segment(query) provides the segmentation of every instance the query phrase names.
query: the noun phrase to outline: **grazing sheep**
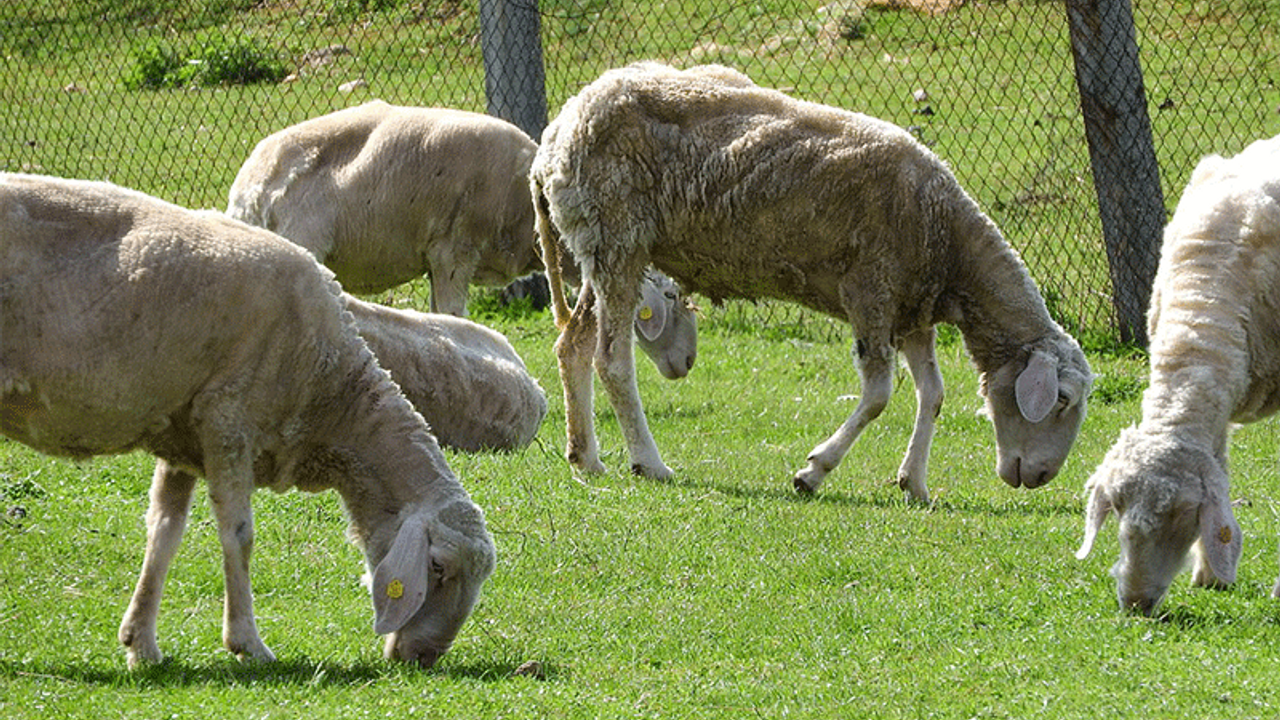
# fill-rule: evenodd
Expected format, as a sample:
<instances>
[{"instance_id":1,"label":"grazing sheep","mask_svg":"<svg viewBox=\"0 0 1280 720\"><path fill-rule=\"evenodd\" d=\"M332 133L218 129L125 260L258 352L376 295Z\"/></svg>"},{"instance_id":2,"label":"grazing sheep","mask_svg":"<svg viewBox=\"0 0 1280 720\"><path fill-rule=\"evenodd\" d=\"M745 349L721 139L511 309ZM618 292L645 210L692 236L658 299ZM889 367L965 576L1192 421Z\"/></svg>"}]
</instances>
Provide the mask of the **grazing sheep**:
<instances>
[{"instance_id":1,"label":"grazing sheep","mask_svg":"<svg viewBox=\"0 0 1280 720\"><path fill-rule=\"evenodd\" d=\"M689 290L713 299L774 297L793 301L851 322L864 394L848 421L812 453L793 481L798 490L811 493L837 465L862 429L882 411L891 394L895 351L903 352L917 387L918 410L913 436L899 472L899 484L918 500L927 501L926 458L943 391L933 349L935 323L957 324L982 377L982 389L996 432L999 475L1012 486L1037 487L1056 475L1081 426L1092 375L1078 344L1053 322L1023 264L994 225L961 189L945 164L903 130L870 117L802 101L757 86L729 67L705 66L683 71L644 62L607 73L570 100L546 130L530 174L546 266L563 245L582 269L585 287L571 315L553 276L553 306L562 332L556 346L565 391L570 463L589 471L602 470L591 417L590 351L625 434L635 472L656 477L669 476L648 428L635 384L626 324L634 312L639 277L650 262Z\"/></svg>"},{"instance_id":2,"label":"grazing sheep","mask_svg":"<svg viewBox=\"0 0 1280 720\"><path fill-rule=\"evenodd\" d=\"M489 116L452 109L401 107L375 101L298 123L260 141L239 171L230 191L227 213L235 218L273 231L305 247L333 271L347 290L359 293L379 292L427 273L430 281L430 308L434 312L465 316L469 283L502 285L541 266L526 176L537 146L513 124ZM673 311L657 316L670 324L648 323L641 335L642 347L668 379L685 377L696 356L696 324L681 295L679 303L664 303ZM674 286L668 279L645 292L658 298Z\"/></svg>"},{"instance_id":3,"label":"grazing sheep","mask_svg":"<svg viewBox=\"0 0 1280 720\"><path fill-rule=\"evenodd\" d=\"M546 396L508 340L498 332L463 318L388 308L344 295L345 306L353 315L358 332L410 402L426 420L437 440L443 445L465 451L518 449L531 443L547 411Z\"/></svg>"},{"instance_id":4,"label":"grazing sheep","mask_svg":"<svg viewBox=\"0 0 1280 720\"><path fill-rule=\"evenodd\" d=\"M154 478L145 564L119 633L131 666L163 659L156 640L156 620L165 573L180 538L196 475L205 477L224 555L226 587L223 639L227 648L242 658L273 659L257 631L248 571L253 535L250 495L254 487L340 492L372 577L376 632L387 635L387 655L429 666L448 649L494 566L494 547L481 514L448 466L428 428L360 339L332 275L292 242L213 213L196 213L105 183L0 173L0 432L43 453L78 458L145 449L162 460Z\"/></svg>"},{"instance_id":5,"label":"grazing sheep","mask_svg":"<svg viewBox=\"0 0 1280 720\"><path fill-rule=\"evenodd\" d=\"M1121 607L1154 614L1190 551L1194 554L1193 584L1200 586L1226 586L1235 581L1243 536L1230 508L1227 460L1230 423L1253 423L1280 410L1280 137L1253 143L1234 158L1208 157L1199 163L1164 233L1162 253L1149 308L1150 384L1144 394L1140 424L1125 430L1086 483L1088 499L1084 541L1076 557L1086 558L1106 517L1114 511L1119 518L1120 557L1112 570Z\"/></svg>"}]
</instances>

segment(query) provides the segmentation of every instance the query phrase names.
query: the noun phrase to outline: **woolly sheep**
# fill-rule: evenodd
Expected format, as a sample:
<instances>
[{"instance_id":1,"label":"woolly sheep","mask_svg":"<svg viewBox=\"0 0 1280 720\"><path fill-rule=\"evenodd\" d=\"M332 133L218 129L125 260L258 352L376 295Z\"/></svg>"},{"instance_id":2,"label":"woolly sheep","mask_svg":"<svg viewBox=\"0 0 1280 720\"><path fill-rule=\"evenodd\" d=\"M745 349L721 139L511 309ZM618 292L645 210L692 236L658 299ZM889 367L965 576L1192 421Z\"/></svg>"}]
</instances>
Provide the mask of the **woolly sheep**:
<instances>
[{"instance_id":1,"label":"woolly sheep","mask_svg":"<svg viewBox=\"0 0 1280 720\"><path fill-rule=\"evenodd\" d=\"M545 394L504 335L462 318L390 308L344 295L345 306L353 315L358 332L405 395L424 418L440 444L463 451L508 450L524 447L532 441L548 409Z\"/></svg>"},{"instance_id":2,"label":"woolly sheep","mask_svg":"<svg viewBox=\"0 0 1280 720\"><path fill-rule=\"evenodd\" d=\"M1230 424L1257 421L1280 410L1280 193L1280 139L1255 142L1233 158L1210 156L1199 162L1164 233L1162 250L1148 315L1150 346L1150 383L1143 397L1141 422L1123 432L1088 481L1084 541L1076 557L1086 558L1106 517L1114 511L1119 518L1120 557L1112 570L1121 607L1154 614L1189 552L1194 556L1193 583L1198 586L1226 586L1235 582L1243 535L1230 507L1227 455Z\"/></svg>"},{"instance_id":3,"label":"woolly sheep","mask_svg":"<svg viewBox=\"0 0 1280 720\"><path fill-rule=\"evenodd\" d=\"M271 230L305 247L332 270L346 289L358 293L379 292L426 274L430 281L430 309L434 312L465 316L469 283L501 285L542 266L534 232L534 214L526 179L537 146L516 126L491 116L452 109L404 107L373 101L295 124L260 141L240 169L230 191L227 213L237 219ZM668 280L655 287L646 282L646 297L656 314L640 329L642 347L668 379L685 377L696 358L696 321L682 294L676 303L663 297L674 285Z\"/></svg>"},{"instance_id":4,"label":"woolly sheep","mask_svg":"<svg viewBox=\"0 0 1280 720\"><path fill-rule=\"evenodd\" d=\"M254 487L340 492L373 580L375 631L387 636L386 655L428 666L448 649L494 566L494 547L480 511L448 467L434 437L359 337L341 302L341 287L306 252L272 234L211 213L194 213L112 184L2 173L0 190L0 432L45 454L78 458L146 449L162 461L154 478L144 569L118 634L131 666L163 659L156 640L156 621L164 577L185 523L195 476L205 476L224 555L226 586L223 642L242 659L273 660L256 627L248 569L253 537L250 495Z\"/></svg>"},{"instance_id":5,"label":"woolly sheep","mask_svg":"<svg viewBox=\"0 0 1280 720\"><path fill-rule=\"evenodd\" d=\"M957 325L978 368L998 447L997 473L1012 486L1038 487L1057 474L1080 428L1093 376L1079 346L1052 319L1019 257L937 157L898 127L866 116L798 100L757 86L733 69L709 65L681 71L651 62L610 71L572 98L546 130L530 174L545 262L564 245L582 270L586 286L572 315L552 277L553 305L562 331L556 345L567 406L568 459L584 471L602 471L591 416L590 350L627 440L634 471L654 477L669 476L648 428L635 384L624 324L635 310L637 280L649 262L687 289L713 299L770 297L793 301L851 322L864 394L850 418L829 439L815 448L793 482L798 491L812 493L843 458L860 431L884 409L892 389L895 350L903 353L918 390L915 429L898 476L900 485L916 500L928 501L925 463L943 392L934 352L934 324L945 321Z\"/></svg>"}]
</instances>

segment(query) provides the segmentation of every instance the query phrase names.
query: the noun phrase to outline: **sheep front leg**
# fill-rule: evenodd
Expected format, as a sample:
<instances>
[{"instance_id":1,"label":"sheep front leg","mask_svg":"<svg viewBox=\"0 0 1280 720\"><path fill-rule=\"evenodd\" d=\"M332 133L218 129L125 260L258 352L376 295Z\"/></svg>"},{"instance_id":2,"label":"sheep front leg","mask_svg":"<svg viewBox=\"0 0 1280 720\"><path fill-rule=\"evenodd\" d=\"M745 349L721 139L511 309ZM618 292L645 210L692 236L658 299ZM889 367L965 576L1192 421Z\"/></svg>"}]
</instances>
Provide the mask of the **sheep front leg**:
<instances>
[{"instance_id":1,"label":"sheep front leg","mask_svg":"<svg viewBox=\"0 0 1280 720\"><path fill-rule=\"evenodd\" d=\"M452 267L448 264L441 264L440 267L451 268L444 272L435 272L434 268L428 273L430 285L429 304L431 312L466 317L467 313L468 285L473 269L465 267Z\"/></svg>"},{"instance_id":2,"label":"sheep front leg","mask_svg":"<svg viewBox=\"0 0 1280 720\"><path fill-rule=\"evenodd\" d=\"M894 351L891 345L885 344L870 346L861 339L855 343L855 353L861 379L862 395L852 414L833 435L813 449L807 458L807 466L796 473L793 479L793 485L797 491L807 494L816 491L831 471L838 466L862 430L882 413L887 404L893 388L893 369Z\"/></svg>"},{"instance_id":3,"label":"sheep front leg","mask_svg":"<svg viewBox=\"0 0 1280 720\"><path fill-rule=\"evenodd\" d=\"M596 297L589 281L583 285L577 304L563 327L555 347L564 395L567 440L566 457L571 465L589 473L602 473L605 469L599 457L598 442L594 431L593 408L593 391L591 371L592 354L598 330L594 306Z\"/></svg>"},{"instance_id":4,"label":"sheep front leg","mask_svg":"<svg viewBox=\"0 0 1280 720\"><path fill-rule=\"evenodd\" d=\"M189 514L196 477L173 467L161 459L156 465L149 495L149 505L146 516L147 542L143 565L132 597L119 629L118 638L126 650L128 667L132 670L145 663L159 663L164 659L157 642L157 616L167 572L179 546Z\"/></svg>"},{"instance_id":5,"label":"sheep front leg","mask_svg":"<svg viewBox=\"0 0 1280 720\"><path fill-rule=\"evenodd\" d=\"M670 478L674 473L662 460L647 422L638 390L635 372L633 326L638 299L633 288L629 294L622 290L607 297L601 292L599 332L596 360L596 368L609 397L628 446L633 473L658 479Z\"/></svg>"},{"instance_id":6,"label":"sheep front leg","mask_svg":"<svg viewBox=\"0 0 1280 720\"><path fill-rule=\"evenodd\" d=\"M935 331L932 327L926 332L913 334L904 338L902 350L916 388L917 409L913 433L906 454L898 472L898 483L900 488L908 492L913 500L926 504L930 501L926 482L928 457L937 417L940 412L944 396L944 388L935 353Z\"/></svg>"},{"instance_id":7,"label":"sheep front leg","mask_svg":"<svg viewBox=\"0 0 1280 720\"><path fill-rule=\"evenodd\" d=\"M219 471L210 467L208 474L209 494L217 522L220 542L223 550L225 585L225 596L223 638L224 646L239 658L263 661L274 661L275 656L262 641L257 631L249 573L249 564L254 538L253 520L250 499L253 488L251 463L242 462L240 467Z\"/></svg>"}]
</instances>

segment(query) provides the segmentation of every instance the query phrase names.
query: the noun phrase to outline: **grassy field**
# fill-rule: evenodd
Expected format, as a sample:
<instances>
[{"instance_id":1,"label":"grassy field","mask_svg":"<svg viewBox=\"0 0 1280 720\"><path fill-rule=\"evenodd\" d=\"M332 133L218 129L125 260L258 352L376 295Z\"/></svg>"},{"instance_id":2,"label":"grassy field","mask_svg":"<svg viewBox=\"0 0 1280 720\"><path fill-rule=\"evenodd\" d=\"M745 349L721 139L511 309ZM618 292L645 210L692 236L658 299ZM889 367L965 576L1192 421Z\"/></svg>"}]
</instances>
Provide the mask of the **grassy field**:
<instances>
[{"instance_id":1,"label":"grassy field","mask_svg":"<svg viewBox=\"0 0 1280 720\"><path fill-rule=\"evenodd\" d=\"M866 39L831 50L813 16L779 17L782 2L739 3L722 12L691 0L656 3L542 0L551 109L605 67L641 57L726 61L796 93L918 125L1023 252L1063 320L1092 334L1090 359L1100 376L1084 430L1061 477L1039 491L1010 490L995 477L992 427L978 415L977 379L954 334L939 352L948 392L930 465L931 507L907 505L891 482L909 437L914 403L906 373L889 408L814 498L796 497L789 481L808 451L845 419L860 389L841 326L778 306L707 309L697 368L682 382L665 382L642 360L640 384L656 439L677 476L666 483L634 478L608 402L598 401L597 420L609 474L576 478L562 458L564 419L548 314L478 316L508 335L548 393L551 410L534 445L517 454L448 456L488 518L500 563L454 649L429 673L384 662L340 502L334 494L257 494L253 573L260 627L279 663L243 666L220 648L222 578L216 533L206 500L199 498L161 607L160 638L166 664L130 674L114 636L142 559L149 457L132 455L77 464L44 458L8 440L0 445L0 717L135 718L833 718L1273 718L1280 714L1280 603L1267 597L1276 574L1278 429L1272 421L1242 428L1233 438L1233 495L1246 538L1238 585L1226 593L1192 590L1182 575L1155 621L1118 613L1108 569L1116 554L1115 524L1109 524L1086 562L1072 558L1083 530L1082 485L1122 428L1136 421L1147 368L1141 356L1114 350L1081 309L1107 286L1091 208L1069 75L1063 78L1055 2L974 3L939 19L875 10ZM50 0L16 0L0 9L0 169L111 179L191 206L220 206L237 167L257 139L290 122L368 99L485 108L473 2L85 0L70 14ZM1137 14L1170 19L1143 38L1149 93L1173 104L1154 115L1169 207L1196 157L1280 131L1275 3L1140 2ZM291 58L341 41L356 52L282 85L129 92L122 87L136 43L160 40L176 46L219 27L245 33ZM935 116L920 115L906 98L921 83L933 90ZM393 301L423 307L421 287L395 293ZM371 86L351 95L335 88L356 76ZM947 43L921 40L924 28L951 32ZM531 660L541 672L517 674Z\"/></svg>"},{"instance_id":2,"label":"grassy field","mask_svg":"<svg viewBox=\"0 0 1280 720\"><path fill-rule=\"evenodd\" d=\"M668 483L633 478L607 402L598 413L608 475L575 478L561 458L564 429L548 314L485 318L509 336L549 395L551 411L535 443L521 453L448 457L487 516L500 564L454 648L430 673L381 661L357 550L344 540L345 517L335 494L256 494L257 542L253 570L262 633L281 661L271 666L242 665L220 648L221 576L216 534L206 501L198 500L162 606L159 639L170 660L160 667L129 674L114 635L141 559L150 459L140 454L79 464L45 459L10 441L0 445L0 716L93 718L226 717L561 717L565 718L724 717L1024 718L1165 717L1270 718L1280 709L1274 649L1280 640L1280 604L1267 596L1276 572L1276 425L1244 427L1234 438L1234 492L1246 539L1239 584L1227 593L1192 590L1182 575L1157 621L1120 614L1107 571L1117 552L1113 523L1084 563L1071 557L1082 533L1081 486L1121 428L1135 420L1146 367L1140 357L1095 354L1091 359L1102 378L1075 453L1059 479L1037 491L1013 491L995 478L991 426L977 414L976 378L958 341L940 349L948 393L930 466L931 508L908 505L891 482L908 437L913 405L909 378L816 498L800 498L790 490L789 475L852 408L857 383L846 346L714 322L704 325L698 367L682 382L663 381L646 361L641 366L642 389L657 440L678 475ZM529 660L541 664L540 678L515 674Z\"/></svg>"}]
</instances>

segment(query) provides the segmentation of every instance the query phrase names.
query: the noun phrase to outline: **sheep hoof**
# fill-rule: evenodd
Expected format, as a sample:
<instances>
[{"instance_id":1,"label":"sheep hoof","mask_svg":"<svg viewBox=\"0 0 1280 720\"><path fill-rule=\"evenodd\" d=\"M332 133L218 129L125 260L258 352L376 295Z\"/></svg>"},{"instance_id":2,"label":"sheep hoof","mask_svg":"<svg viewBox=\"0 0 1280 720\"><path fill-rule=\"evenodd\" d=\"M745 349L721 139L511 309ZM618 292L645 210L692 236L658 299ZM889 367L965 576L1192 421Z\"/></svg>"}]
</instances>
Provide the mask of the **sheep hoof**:
<instances>
[{"instance_id":1,"label":"sheep hoof","mask_svg":"<svg viewBox=\"0 0 1280 720\"><path fill-rule=\"evenodd\" d=\"M639 476L657 480L664 480L674 476L674 471L664 464L660 463L655 467L649 467L639 463L632 463L631 470L633 474Z\"/></svg>"},{"instance_id":2,"label":"sheep hoof","mask_svg":"<svg viewBox=\"0 0 1280 720\"><path fill-rule=\"evenodd\" d=\"M805 468L797 472L793 478L793 485L797 492L804 494L811 494L819 488L830 471L830 468L826 468L819 464L811 455Z\"/></svg>"},{"instance_id":3,"label":"sheep hoof","mask_svg":"<svg viewBox=\"0 0 1280 720\"><path fill-rule=\"evenodd\" d=\"M897 483L899 489L905 492L909 501L925 505L930 504L929 492L923 482L918 482L906 476L898 476Z\"/></svg>"},{"instance_id":4,"label":"sheep hoof","mask_svg":"<svg viewBox=\"0 0 1280 720\"><path fill-rule=\"evenodd\" d=\"M161 664L164 660L164 656L157 646L148 648L126 647L126 658L127 666L130 671L136 671L148 666Z\"/></svg>"}]
</instances>

